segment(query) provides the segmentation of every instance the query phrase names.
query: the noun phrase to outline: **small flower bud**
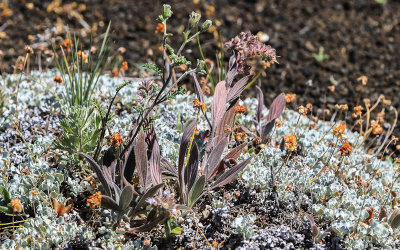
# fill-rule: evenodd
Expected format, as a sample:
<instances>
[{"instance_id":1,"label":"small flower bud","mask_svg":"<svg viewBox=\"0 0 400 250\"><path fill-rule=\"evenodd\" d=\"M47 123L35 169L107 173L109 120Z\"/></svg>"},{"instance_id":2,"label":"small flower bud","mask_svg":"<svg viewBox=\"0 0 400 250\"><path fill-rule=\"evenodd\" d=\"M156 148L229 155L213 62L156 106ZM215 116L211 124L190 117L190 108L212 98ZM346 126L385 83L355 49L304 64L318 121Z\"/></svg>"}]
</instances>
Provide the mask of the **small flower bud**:
<instances>
[{"instance_id":1,"label":"small flower bud","mask_svg":"<svg viewBox=\"0 0 400 250\"><path fill-rule=\"evenodd\" d=\"M205 66L205 62L202 60L197 59L197 69L202 70Z\"/></svg>"},{"instance_id":2,"label":"small flower bud","mask_svg":"<svg viewBox=\"0 0 400 250\"><path fill-rule=\"evenodd\" d=\"M203 24L201 28L201 32L204 32L208 30L212 25L212 21L210 20L206 20Z\"/></svg>"},{"instance_id":3,"label":"small flower bud","mask_svg":"<svg viewBox=\"0 0 400 250\"><path fill-rule=\"evenodd\" d=\"M193 11L190 15L189 18L189 29L191 29L197 26L201 17L201 14L199 14Z\"/></svg>"},{"instance_id":4,"label":"small flower bud","mask_svg":"<svg viewBox=\"0 0 400 250\"><path fill-rule=\"evenodd\" d=\"M164 20L165 20L171 17L173 13L171 10L171 6L167 4L164 4L163 7L163 16Z\"/></svg>"},{"instance_id":5,"label":"small flower bud","mask_svg":"<svg viewBox=\"0 0 400 250\"><path fill-rule=\"evenodd\" d=\"M20 128L19 127L19 121L18 120L14 120L12 123L12 126L16 129Z\"/></svg>"}]
</instances>

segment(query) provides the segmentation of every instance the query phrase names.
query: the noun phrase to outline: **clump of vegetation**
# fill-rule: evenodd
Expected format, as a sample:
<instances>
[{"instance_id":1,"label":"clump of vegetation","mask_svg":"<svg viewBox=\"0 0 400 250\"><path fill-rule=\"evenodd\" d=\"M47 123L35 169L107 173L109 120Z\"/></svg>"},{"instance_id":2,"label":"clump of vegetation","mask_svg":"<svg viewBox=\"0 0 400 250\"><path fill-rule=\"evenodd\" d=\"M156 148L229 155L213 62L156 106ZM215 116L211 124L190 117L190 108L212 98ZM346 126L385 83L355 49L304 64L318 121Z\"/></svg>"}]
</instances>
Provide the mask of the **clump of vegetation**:
<instances>
[{"instance_id":1,"label":"clump of vegetation","mask_svg":"<svg viewBox=\"0 0 400 250\"><path fill-rule=\"evenodd\" d=\"M324 61L329 59L330 58L328 54L325 54L324 49L323 47L320 47L318 53L313 53L313 55L314 59L320 63L324 62Z\"/></svg>"}]
</instances>

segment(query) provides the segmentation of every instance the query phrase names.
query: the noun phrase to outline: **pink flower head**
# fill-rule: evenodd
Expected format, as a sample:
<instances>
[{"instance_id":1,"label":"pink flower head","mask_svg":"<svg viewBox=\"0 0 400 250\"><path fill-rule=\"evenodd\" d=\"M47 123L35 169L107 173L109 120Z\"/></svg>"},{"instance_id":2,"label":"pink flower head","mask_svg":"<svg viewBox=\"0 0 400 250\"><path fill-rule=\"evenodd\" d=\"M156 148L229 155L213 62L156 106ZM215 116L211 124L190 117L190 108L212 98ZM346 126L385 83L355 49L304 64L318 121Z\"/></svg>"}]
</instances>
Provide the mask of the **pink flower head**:
<instances>
[{"instance_id":1,"label":"pink flower head","mask_svg":"<svg viewBox=\"0 0 400 250\"><path fill-rule=\"evenodd\" d=\"M249 32L243 32L236 36L230 41L224 44L229 50L233 51L236 55L237 65L238 72L247 75L251 74L252 67L247 63L247 60L256 58L260 58L264 62L267 67L271 64L276 63L276 51L269 45L267 45L258 40L256 36L253 35Z\"/></svg>"}]
</instances>

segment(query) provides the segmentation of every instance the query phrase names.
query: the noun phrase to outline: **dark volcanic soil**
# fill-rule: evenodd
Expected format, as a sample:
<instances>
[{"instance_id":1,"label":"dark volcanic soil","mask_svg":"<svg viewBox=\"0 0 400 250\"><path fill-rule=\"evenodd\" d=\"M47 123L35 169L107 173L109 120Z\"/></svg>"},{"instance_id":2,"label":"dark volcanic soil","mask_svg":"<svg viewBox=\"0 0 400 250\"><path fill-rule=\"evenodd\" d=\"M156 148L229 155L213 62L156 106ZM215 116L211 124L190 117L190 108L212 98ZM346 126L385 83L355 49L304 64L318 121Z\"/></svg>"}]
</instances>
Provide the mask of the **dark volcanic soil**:
<instances>
[{"instance_id":1,"label":"dark volcanic soil","mask_svg":"<svg viewBox=\"0 0 400 250\"><path fill-rule=\"evenodd\" d=\"M220 32L223 41L227 41L240 32L248 30L254 33L262 31L270 37L268 43L277 49L279 64L272 67L262 81L267 105L272 97L281 91L297 93L297 104L311 103L315 106L323 107L326 93L326 104L348 103L351 109L356 105L360 90L357 78L365 74L369 79L367 86L363 91L363 98L367 97L374 101L381 93L391 100L395 107L400 108L400 98L398 94L400 87L400 60L398 54L400 47L400 1L389 0L386 5L378 4L373 0L304 0L291 0L229 1L225 0L211 1L190 0L186 1L149 1L139 0L131 1L115 0L103 1L97 0L63 1L58 6L56 1L9 1L8 7L12 10L13 14L9 16L4 15L7 11L0 12L0 48L4 55L1 67L3 71L10 72L18 56L24 55L24 44L33 44L35 49L42 45L49 48L47 40L51 37L64 38L66 25L87 42L91 31L96 39L103 32L108 21L112 19L113 36L117 48L123 46L128 50L124 56L135 71L134 65L146 62L149 58L147 49L152 49L154 55L149 57L153 61L157 55L160 35L154 33L157 24L155 20L161 11L162 3L171 3L174 14L169 30L176 32L187 22L187 17L192 10L201 11L203 18L213 19L218 31L202 35L203 47L206 57L213 59L218 46L215 36ZM321 46L330 58L320 63L313 58L313 53L317 53ZM197 47L194 43L188 57L193 58L199 57ZM335 93L330 92L327 87L335 83L337 84ZM181 40L181 36L175 35L176 43ZM399 129L394 133L399 136Z\"/></svg>"}]
</instances>

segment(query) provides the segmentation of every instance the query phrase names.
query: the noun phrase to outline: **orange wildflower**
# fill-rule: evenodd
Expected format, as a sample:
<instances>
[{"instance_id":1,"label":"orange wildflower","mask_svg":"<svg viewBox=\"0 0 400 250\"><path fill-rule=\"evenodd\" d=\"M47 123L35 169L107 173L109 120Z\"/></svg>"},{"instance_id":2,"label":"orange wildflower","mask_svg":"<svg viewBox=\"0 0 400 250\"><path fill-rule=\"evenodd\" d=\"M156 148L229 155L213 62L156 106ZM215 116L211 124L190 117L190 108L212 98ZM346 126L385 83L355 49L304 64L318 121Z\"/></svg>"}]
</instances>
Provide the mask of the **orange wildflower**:
<instances>
[{"instance_id":1,"label":"orange wildflower","mask_svg":"<svg viewBox=\"0 0 400 250\"><path fill-rule=\"evenodd\" d=\"M66 49L69 49L72 45L72 40L67 38L67 39L64 40L62 44L62 47Z\"/></svg>"},{"instance_id":2,"label":"orange wildflower","mask_svg":"<svg viewBox=\"0 0 400 250\"><path fill-rule=\"evenodd\" d=\"M26 53L30 54L34 54L34 52L32 48L33 47L31 47L27 45L26 44L25 49Z\"/></svg>"},{"instance_id":3,"label":"orange wildflower","mask_svg":"<svg viewBox=\"0 0 400 250\"><path fill-rule=\"evenodd\" d=\"M88 61L88 54L87 56L84 52L83 57L84 58L82 58L85 63L89 62Z\"/></svg>"},{"instance_id":4,"label":"orange wildflower","mask_svg":"<svg viewBox=\"0 0 400 250\"><path fill-rule=\"evenodd\" d=\"M241 114L245 112L246 110L245 106L241 105L237 105L235 108L234 113L237 114Z\"/></svg>"},{"instance_id":5,"label":"orange wildflower","mask_svg":"<svg viewBox=\"0 0 400 250\"><path fill-rule=\"evenodd\" d=\"M279 128L282 126L282 122L278 117L275 121L275 125Z\"/></svg>"},{"instance_id":6,"label":"orange wildflower","mask_svg":"<svg viewBox=\"0 0 400 250\"><path fill-rule=\"evenodd\" d=\"M341 105L337 104L335 106L336 109L344 111L342 110L348 110L348 105L346 104L339 104Z\"/></svg>"},{"instance_id":7,"label":"orange wildflower","mask_svg":"<svg viewBox=\"0 0 400 250\"><path fill-rule=\"evenodd\" d=\"M53 205L54 209L58 216L63 216L65 214L69 214L72 209L73 205L72 203L66 206L65 204L60 203L54 198L52 198Z\"/></svg>"},{"instance_id":8,"label":"orange wildflower","mask_svg":"<svg viewBox=\"0 0 400 250\"><path fill-rule=\"evenodd\" d=\"M310 103L309 102L306 106L307 110L310 112L312 112L313 105Z\"/></svg>"},{"instance_id":9,"label":"orange wildflower","mask_svg":"<svg viewBox=\"0 0 400 250\"><path fill-rule=\"evenodd\" d=\"M286 102L289 103L293 101L296 97L296 94L286 94L285 99L286 97Z\"/></svg>"},{"instance_id":10,"label":"orange wildflower","mask_svg":"<svg viewBox=\"0 0 400 250\"><path fill-rule=\"evenodd\" d=\"M113 68L111 73L112 77L118 77L119 76L119 72L118 68Z\"/></svg>"},{"instance_id":11,"label":"orange wildflower","mask_svg":"<svg viewBox=\"0 0 400 250\"><path fill-rule=\"evenodd\" d=\"M122 66L123 70L126 70L124 71L128 70L128 63L129 62L125 61L122 63Z\"/></svg>"},{"instance_id":12,"label":"orange wildflower","mask_svg":"<svg viewBox=\"0 0 400 250\"><path fill-rule=\"evenodd\" d=\"M20 63L16 65L16 69L20 71L22 71L24 69L24 65Z\"/></svg>"},{"instance_id":13,"label":"orange wildflower","mask_svg":"<svg viewBox=\"0 0 400 250\"><path fill-rule=\"evenodd\" d=\"M78 58L81 58L82 56L82 60L86 63L88 62L88 56L84 51L83 53L80 49L77 53L78 54Z\"/></svg>"},{"instance_id":14,"label":"orange wildflower","mask_svg":"<svg viewBox=\"0 0 400 250\"><path fill-rule=\"evenodd\" d=\"M349 143L347 142L345 143L344 143L340 149L339 149L341 153L341 156L349 156L351 153L353 149Z\"/></svg>"},{"instance_id":15,"label":"orange wildflower","mask_svg":"<svg viewBox=\"0 0 400 250\"><path fill-rule=\"evenodd\" d=\"M288 136L284 138L285 146L288 150L292 151L296 151L297 149L297 140L295 136Z\"/></svg>"},{"instance_id":16,"label":"orange wildflower","mask_svg":"<svg viewBox=\"0 0 400 250\"><path fill-rule=\"evenodd\" d=\"M156 34L157 32L164 33L164 25L161 23L160 22L157 26L156 31L155 29Z\"/></svg>"},{"instance_id":17,"label":"orange wildflower","mask_svg":"<svg viewBox=\"0 0 400 250\"><path fill-rule=\"evenodd\" d=\"M205 103L201 103L196 97L193 101L193 108L202 109L203 109L204 112L206 112L206 108Z\"/></svg>"},{"instance_id":18,"label":"orange wildflower","mask_svg":"<svg viewBox=\"0 0 400 250\"><path fill-rule=\"evenodd\" d=\"M63 82L60 76L56 76L54 79L54 81L58 83L62 83Z\"/></svg>"},{"instance_id":19,"label":"orange wildflower","mask_svg":"<svg viewBox=\"0 0 400 250\"><path fill-rule=\"evenodd\" d=\"M237 132L235 136L235 140L238 142L243 141L241 140L246 140L247 136L246 138L246 133L244 132Z\"/></svg>"},{"instance_id":20,"label":"orange wildflower","mask_svg":"<svg viewBox=\"0 0 400 250\"><path fill-rule=\"evenodd\" d=\"M368 77L364 75L363 75L361 76L357 79L357 80L361 82L363 86L364 85L365 86L366 85L368 81Z\"/></svg>"},{"instance_id":21,"label":"orange wildflower","mask_svg":"<svg viewBox=\"0 0 400 250\"><path fill-rule=\"evenodd\" d=\"M123 142L121 137L119 133L114 133L112 136L112 144L115 148L116 147L120 146Z\"/></svg>"},{"instance_id":22,"label":"orange wildflower","mask_svg":"<svg viewBox=\"0 0 400 250\"><path fill-rule=\"evenodd\" d=\"M374 135L381 134L383 131L383 129L379 123L373 120L374 121L371 121L372 130L372 134Z\"/></svg>"},{"instance_id":23,"label":"orange wildflower","mask_svg":"<svg viewBox=\"0 0 400 250\"><path fill-rule=\"evenodd\" d=\"M14 213L17 212L17 213L21 213L22 211L22 206L20 201L19 198L16 198L10 202L10 204Z\"/></svg>"},{"instance_id":24,"label":"orange wildflower","mask_svg":"<svg viewBox=\"0 0 400 250\"><path fill-rule=\"evenodd\" d=\"M196 97L193 101L193 107L196 108L200 108L201 107L201 103L200 102Z\"/></svg>"},{"instance_id":25,"label":"orange wildflower","mask_svg":"<svg viewBox=\"0 0 400 250\"><path fill-rule=\"evenodd\" d=\"M344 121L342 121L339 126L334 127L333 132L334 136L335 136L339 139L340 139L344 136L346 127Z\"/></svg>"},{"instance_id":26,"label":"orange wildflower","mask_svg":"<svg viewBox=\"0 0 400 250\"><path fill-rule=\"evenodd\" d=\"M100 192L96 192L96 193L92 195L87 198L87 205L89 205L92 209L100 206L101 202L101 200L102 196Z\"/></svg>"},{"instance_id":27,"label":"orange wildflower","mask_svg":"<svg viewBox=\"0 0 400 250\"><path fill-rule=\"evenodd\" d=\"M304 106L300 105L302 106L299 106L299 113L302 115L306 116L307 112L307 110Z\"/></svg>"},{"instance_id":28,"label":"orange wildflower","mask_svg":"<svg viewBox=\"0 0 400 250\"><path fill-rule=\"evenodd\" d=\"M367 208L367 213L369 214L368 218L366 218L364 223L367 223L365 224L370 225L370 221L374 218L373 212L374 214L374 207L371 206L368 210Z\"/></svg>"},{"instance_id":29,"label":"orange wildflower","mask_svg":"<svg viewBox=\"0 0 400 250\"><path fill-rule=\"evenodd\" d=\"M353 111L354 111L352 115L353 118L360 117L361 117L362 112L363 108L363 107L359 105L355 107L354 106Z\"/></svg>"}]
</instances>

